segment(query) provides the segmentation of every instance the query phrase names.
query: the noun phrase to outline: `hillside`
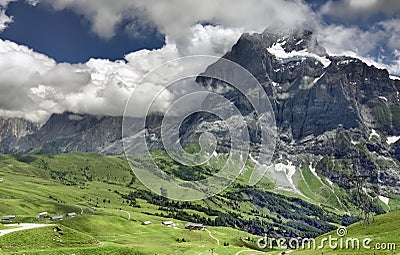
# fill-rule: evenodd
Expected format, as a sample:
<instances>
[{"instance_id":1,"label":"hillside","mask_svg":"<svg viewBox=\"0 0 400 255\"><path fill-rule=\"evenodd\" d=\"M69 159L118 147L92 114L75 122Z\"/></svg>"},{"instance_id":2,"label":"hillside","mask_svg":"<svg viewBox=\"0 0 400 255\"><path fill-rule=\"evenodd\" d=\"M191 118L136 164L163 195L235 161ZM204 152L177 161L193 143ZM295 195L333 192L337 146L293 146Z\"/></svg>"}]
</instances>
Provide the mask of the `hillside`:
<instances>
[{"instance_id":1,"label":"hillside","mask_svg":"<svg viewBox=\"0 0 400 255\"><path fill-rule=\"evenodd\" d=\"M42 254L43 250L48 254L100 254L136 254L155 254L170 254L177 250L187 251L194 250L200 252L217 246L215 241L206 231L192 232L184 229L185 221L172 219L177 225L177 229L164 226L160 223L172 218L155 216L164 212L157 207L139 198L134 207L129 204L131 200L124 200L120 194L128 194L132 189L128 187L132 180L129 168L121 158L115 157L105 157L92 154L70 154L53 157L39 156L17 157L20 161L13 157L9 156L1 158L0 176L5 180L0 186L0 215L13 214L17 216L16 221L42 223L48 222L53 223L47 219L34 219L38 213L45 211L52 215L64 215L70 212L76 212L77 216L73 218L66 218L62 221L55 222L61 230L54 232L52 227L29 230L13 233L0 237L0 254L11 252L19 252L27 254ZM77 173L72 171L59 177L59 172L32 166L26 163L34 164L48 158L48 169L62 166L71 169L96 162L96 172L92 174L100 181L80 182ZM223 227L219 228L209 227L213 235L221 240L221 247L225 241L232 245L226 249L235 251L241 249L235 244L238 236L252 236L245 232ZM152 225L146 226L142 225L142 221L151 221ZM81 172L80 177L83 181L86 177ZM111 177L108 169L114 169ZM159 247L160 242L165 244L164 248ZM7 229L7 223L0 228ZM76 162L73 164L66 164L66 162ZM194 210L186 210L201 214ZM77 186L70 182L76 181ZM138 189L137 183L134 189ZM227 252L221 254L231 254Z\"/></svg>"},{"instance_id":2,"label":"hillside","mask_svg":"<svg viewBox=\"0 0 400 255\"><path fill-rule=\"evenodd\" d=\"M330 254L334 255L338 254L342 255L346 255L367 254L365 255L380 254L391 255L400 254L399 250L400 240L400 230L394 226L398 225L400 221L400 215L398 211L394 211L382 215L376 216L370 224L363 224L359 222L351 225L345 228L340 227L340 231L336 230L325 234L319 237L315 238L315 242L309 240L304 242L304 247L301 240L297 242L293 240L287 239L282 243L280 249L275 242L272 246L273 250L269 247L271 243L271 239L267 239L268 247L259 250L272 255L284 254L309 255ZM257 247L257 240L248 241L249 246ZM299 245L297 250L289 245ZM369 240L363 247L363 240ZM265 243L261 242L261 246ZM329 242L331 237L331 244Z\"/></svg>"},{"instance_id":3,"label":"hillside","mask_svg":"<svg viewBox=\"0 0 400 255\"><path fill-rule=\"evenodd\" d=\"M400 214L397 210L383 215L376 216L371 224L368 225L357 223L347 227L347 235L343 238L357 238L360 240L371 237L372 241L370 244L371 249L362 248L358 251L341 249L332 250L334 249L325 248L318 252L293 252L293 254L320 254L321 251L325 254L341 254L345 255L362 253L363 254L400 254L399 248L400 246L400 229L396 227L400 221ZM330 235L339 238L336 232L336 230L316 239L317 243L322 241L320 240ZM381 246L375 248L376 243ZM379 247L386 247L379 251Z\"/></svg>"},{"instance_id":4,"label":"hillside","mask_svg":"<svg viewBox=\"0 0 400 255\"><path fill-rule=\"evenodd\" d=\"M265 94L264 98L250 87L238 92L227 82L210 77L222 71L227 81L237 73L225 68L221 59L207 67L202 74L194 77L197 86L226 98L239 110L228 115L225 123L212 114L199 111L186 116L181 123L177 137L170 137L173 144L179 141L186 152L196 154L199 150L199 137L205 133L214 134L216 147L208 152L208 162L189 166L171 159L160 139L162 116L157 112L147 117L144 128L137 117L107 116L67 112L54 114L42 125L19 119L1 119L0 160L0 216L15 215L10 223L56 223L52 226L10 233L0 237L0 253L51 254L108 254L172 254L180 252L184 254L237 254L251 252L257 248L255 241L264 234L274 238L318 238L342 225L349 226L349 234L371 235L379 241L378 233L383 232L385 239L397 235L386 222L396 223L400 202L400 139L400 100L399 95L400 81L391 77L387 71L367 64L358 59L339 56L329 56L310 31L296 29L283 32L266 31L262 33L244 34L223 58L239 64L245 68L256 78ZM146 170L145 175L156 174L150 167L153 160L161 170L178 179L186 181L197 181L212 176L225 165L234 166L239 161L244 164L237 179L221 193L200 201L175 201L152 192L139 181L133 170ZM243 160L244 139L240 140L237 148L233 146L229 128L237 129L242 124L249 137L249 157ZM135 158L125 158L122 139L130 141L133 149L141 148ZM260 117L245 94L257 99L260 105L271 107L271 112L262 112ZM190 231L183 228L189 222L207 225L208 231ZM258 183L252 186L253 169L258 167L266 173ZM367 227L352 224L362 220L363 214L375 217L375 221ZM53 216L64 216L63 220L54 222L47 217L36 217L41 211ZM151 156L143 154L141 140L151 143ZM263 134L265 130L273 139L267 148L262 146ZM226 106L205 100L200 103L217 110ZM234 147L238 149L237 158L229 160L227 152ZM257 156L271 157L271 162L257 162ZM157 185L160 194L167 195L169 190ZM169 228L161 224L165 221L172 221L176 224ZM265 119L273 120L273 127L262 124ZM278 254L283 251L274 249L267 253ZM323 253L336 254L337 251L327 250ZM0 230L11 227L3 223ZM245 123L238 123L241 114ZM150 226L141 224L151 220ZM162 174L163 180L172 181ZM67 213L77 213L69 218Z\"/></svg>"},{"instance_id":5,"label":"hillside","mask_svg":"<svg viewBox=\"0 0 400 255\"><path fill-rule=\"evenodd\" d=\"M168 218L201 222L207 225L234 227L251 232L260 234L268 225L273 224L288 231L300 233L302 228L308 235L322 230L313 229L312 224L323 224L318 220L312 220L315 216L323 217L327 220L326 216L335 217L339 223L341 216L328 210L321 210L313 205L294 197L290 198L264 189L247 189L238 182L235 188L228 190L223 194L209 200L193 203L176 203L154 195L146 190L132 175L131 171L123 157L107 157L94 154L63 154L52 156L37 156L33 155L21 156L1 156L1 162L0 175L4 178L0 186L0 198L1 202L0 211L2 215L17 215L17 220L25 222L36 222L35 217L38 213L45 211L52 215L64 215L69 212L83 213L84 222L88 222L86 226L75 225L74 221L82 221L81 217L62 222L70 225L87 234L93 234L100 221L108 221L102 217L109 216L122 224L121 219L127 219L127 213L123 211L130 212L132 218L138 225L147 219L160 222ZM297 211L304 210L304 216L309 220L302 220L287 212L285 215L280 206L296 208ZM299 225L292 225L288 228L278 224L284 219L287 224L294 219L303 224L309 224L306 230ZM92 215L101 214L99 218L88 218L95 219L93 223L87 219L87 214ZM239 190L241 195L237 197L232 196L235 189ZM270 196L270 199L261 199L260 195ZM307 207L313 208L314 212L308 211ZM246 196L255 196L251 199L246 199ZM96 208L95 213L90 207ZM330 229L329 225L322 225ZM260 221L261 214L264 220ZM180 221L182 226L185 221ZM269 204L272 200L274 204ZM120 231L117 227L116 232Z\"/></svg>"},{"instance_id":6,"label":"hillside","mask_svg":"<svg viewBox=\"0 0 400 255\"><path fill-rule=\"evenodd\" d=\"M213 248L219 254L229 254L257 248L247 240L256 240L260 238L247 232L261 235L265 232L272 236L314 236L335 229L343 220L344 211L335 210L335 199L325 201L312 189L320 190L317 179L308 178L308 194L314 194L315 200L301 198L292 193L277 191L272 188L268 189L255 188L247 189L241 182L245 183L246 175L241 176L234 186L212 199L190 203L181 203L167 200L153 195L133 178L131 171L123 157L114 156L109 157L92 154L76 154L13 156L1 156L0 175L4 181L0 185L0 215L17 215L16 221L38 223L55 223L59 226L59 231L53 231L53 227L48 227L17 232L0 237L0 253L18 252L28 254L39 254L45 250L47 254L99 254L116 254L172 254L177 251L183 254L198 254L206 252ZM377 216L371 227L363 228L356 224L349 227L349 234L360 234L371 233L375 236L379 233L385 233L381 240L394 236L395 229L389 227L399 222L398 211L387 215ZM64 215L71 212L77 213L77 217L71 218L65 217L63 221L53 222L48 219L35 219L37 214L44 211L52 215ZM184 225L190 221L206 224L210 232L185 230ZM162 221L173 220L177 228L162 226ZM399 208L400 203L393 198L390 203L392 210ZM147 227L141 224L145 221L152 221ZM321 202L325 202L324 208L316 205ZM262 186L266 187L269 181L265 180ZM314 229L314 224L320 224ZM158 152L159 158L163 154ZM216 239L220 242L218 246Z\"/></svg>"},{"instance_id":7,"label":"hillside","mask_svg":"<svg viewBox=\"0 0 400 255\"><path fill-rule=\"evenodd\" d=\"M366 176L365 187L367 195L373 197L389 197L399 194L400 175L399 171L400 147L399 135L400 117L399 113L400 103L399 99L400 81L392 77L388 71L369 65L358 59L344 56L329 56L310 31L299 29L277 32L266 29L263 33L243 34L232 48L222 57L239 64L245 68L257 79L267 96L263 101L270 102L276 125L276 144L271 163L276 171L271 170L271 174L286 175L289 183L293 183L292 176L286 173L294 170L299 181L305 165L311 165L320 178L349 191L351 184L350 179L356 175ZM35 124L13 119L2 121L6 134L0 134L0 153L13 154L33 153L54 154L74 152L90 152L108 155L121 155L123 151L121 126L123 121L123 116L106 116L65 112L52 114L46 122L39 127ZM244 117L249 132L253 156L260 152L260 123L244 95L225 84L208 78L224 69L224 62L220 60L205 68L204 72L196 77L196 81L201 87L219 94L233 103ZM203 112L193 113L182 124L180 137L184 146L194 144L203 132L210 132L218 138L217 153L224 153L229 147L229 133L225 125ZM153 148L163 148L159 139L162 116L155 114L146 119L147 140L156 139L152 144ZM235 124L237 115L229 116L227 122ZM221 72L230 79L230 72ZM139 125L134 117L132 125ZM140 125L133 130L144 130ZM131 139L140 133L124 138Z\"/></svg>"}]
</instances>

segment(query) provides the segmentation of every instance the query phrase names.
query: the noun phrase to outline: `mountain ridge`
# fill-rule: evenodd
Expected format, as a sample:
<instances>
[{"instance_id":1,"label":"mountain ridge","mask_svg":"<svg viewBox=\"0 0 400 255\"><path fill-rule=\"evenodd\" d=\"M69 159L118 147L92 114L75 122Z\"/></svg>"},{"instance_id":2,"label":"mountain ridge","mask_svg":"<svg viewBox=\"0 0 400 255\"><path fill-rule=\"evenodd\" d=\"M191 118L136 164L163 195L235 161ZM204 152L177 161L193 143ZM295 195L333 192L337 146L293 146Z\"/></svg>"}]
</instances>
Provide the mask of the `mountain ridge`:
<instances>
[{"instance_id":1,"label":"mountain ridge","mask_svg":"<svg viewBox=\"0 0 400 255\"><path fill-rule=\"evenodd\" d=\"M387 70L375 68L355 58L340 56L328 56L310 31L294 29L289 33L272 33L267 30L261 34L244 34L223 58L230 60L241 65L254 75L261 84L268 96L275 114L278 131L277 148L272 162L284 164L287 170L291 163L298 169L307 162L318 166L317 173L327 177L332 181L348 188L348 180L350 174L362 174L369 175L369 190L371 194L388 194L392 192L399 193L400 175L398 159L400 161L400 141L393 138L400 136L400 80L392 79ZM10 141L2 139L0 146L0 153L35 153L54 154L78 151L105 154L123 154L121 136L122 117L100 116L67 112L62 114L53 114L45 124L34 132ZM227 132L210 116L200 114L189 118L184 124L182 135L187 145L197 140L198 136L207 129L222 135L221 148L227 147ZM231 90L219 93L233 102L248 120L252 120L250 105L241 94ZM196 82L213 89L219 81L209 81L206 75L220 70L218 60L197 77ZM249 126L253 144L257 142L257 130ZM150 118L155 126L159 125L160 118ZM337 169L330 169L329 164L337 165ZM389 137L393 142L388 144ZM327 158L324 162L321 158Z\"/></svg>"}]
</instances>

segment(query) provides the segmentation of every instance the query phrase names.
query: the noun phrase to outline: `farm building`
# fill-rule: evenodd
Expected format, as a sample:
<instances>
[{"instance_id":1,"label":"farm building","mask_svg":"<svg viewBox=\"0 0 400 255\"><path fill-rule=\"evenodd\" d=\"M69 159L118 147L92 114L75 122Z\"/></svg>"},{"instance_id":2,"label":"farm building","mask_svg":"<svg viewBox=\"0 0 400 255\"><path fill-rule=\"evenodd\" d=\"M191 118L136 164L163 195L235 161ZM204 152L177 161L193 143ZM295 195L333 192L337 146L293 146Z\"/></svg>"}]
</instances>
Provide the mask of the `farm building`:
<instances>
[{"instance_id":1,"label":"farm building","mask_svg":"<svg viewBox=\"0 0 400 255\"><path fill-rule=\"evenodd\" d=\"M10 221L15 219L17 217L14 215L10 215L6 216L3 216L1 219L1 221Z\"/></svg>"},{"instance_id":2,"label":"farm building","mask_svg":"<svg viewBox=\"0 0 400 255\"><path fill-rule=\"evenodd\" d=\"M142 222L142 225L149 225L153 222L149 221L146 221Z\"/></svg>"},{"instance_id":3,"label":"farm building","mask_svg":"<svg viewBox=\"0 0 400 255\"><path fill-rule=\"evenodd\" d=\"M60 215L61 216L56 216L58 215L54 216L51 216L50 219L54 221L57 220L62 220L64 217Z\"/></svg>"},{"instance_id":4,"label":"farm building","mask_svg":"<svg viewBox=\"0 0 400 255\"><path fill-rule=\"evenodd\" d=\"M165 221L161 223L165 226L171 227L175 227L177 225L172 221Z\"/></svg>"},{"instance_id":5,"label":"farm building","mask_svg":"<svg viewBox=\"0 0 400 255\"><path fill-rule=\"evenodd\" d=\"M43 212L39 213L36 217L37 219L44 218L48 216L48 213L46 212Z\"/></svg>"},{"instance_id":6,"label":"farm building","mask_svg":"<svg viewBox=\"0 0 400 255\"><path fill-rule=\"evenodd\" d=\"M69 217L76 217L76 213L74 212L70 212L72 213L67 213L66 216Z\"/></svg>"},{"instance_id":7,"label":"farm building","mask_svg":"<svg viewBox=\"0 0 400 255\"><path fill-rule=\"evenodd\" d=\"M3 181L3 178L1 176L0 178L0 183L4 182Z\"/></svg>"},{"instance_id":8,"label":"farm building","mask_svg":"<svg viewBox=\"0 0 400 255\"><path fill-rule=\"evenodd\" d=\"M194 230L205 230L206 228L207 227L202 224L192 223L188 223L185 225L185 229Z\"/></svg>"}]
</instances>

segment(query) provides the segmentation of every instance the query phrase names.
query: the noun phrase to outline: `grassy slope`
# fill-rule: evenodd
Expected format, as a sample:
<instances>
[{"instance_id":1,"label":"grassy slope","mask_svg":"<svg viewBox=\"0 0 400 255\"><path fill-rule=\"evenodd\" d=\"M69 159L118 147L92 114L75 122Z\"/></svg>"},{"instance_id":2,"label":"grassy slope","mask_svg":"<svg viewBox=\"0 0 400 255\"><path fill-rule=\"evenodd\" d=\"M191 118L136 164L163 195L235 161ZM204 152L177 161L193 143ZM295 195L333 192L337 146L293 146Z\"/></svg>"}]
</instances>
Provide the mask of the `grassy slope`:
<instances>
[{"instance_id":1,"label":"grassy slope","mask_svg":"<svg viewBox=\"0 0 400 255\"><path fill-rule=\"evenodd\" d=\"M124 203L122 198L113 191L117 190L123 193L128 193L131 189L125 186L130 182L131 175L124 160L118 157L110 157L105 159L96 155L88 155L74 154L55 156L57 160L47 160L48 166L54 169L70 168L72 173L67 175L64 181L75 181L79 176L80 167L79 162L90 163L97 162L96 167L90 167L94 172L95 180L82 185L74 186L67 186L53 180L47 172L38 168L28 167L25 162L21 162L10 156L1 156L0 165L0 174L5 180L0 186L0 215L17 214L17 221L46 223L46 220L36 220L35 217L39 212L46 211L53 215L63 215L68 212L77 212L78 216L58 223L63 233L59 234L54 232L52 227L11 233L0 238L0 253L43 254L98 254L101 249L101 254L132 254L139 250L143 254L191 254L205 252L213 247L221 254L231 254L243 249L236 245L238 237L252 236L247 233L230 228L209 228L215 237L219 238L222 246L217 246L216 242L206 231L190 231L183 229L186 222L174 220L178 225L177 229L165 227L160 223L169 219L146 214L158 212L157 207L140 200L140 208L131 207ZM110 168L121 178L116 180L113 175L109 175ZM149 220L154 223L149 226L142 226L141 222ZM97 210L93 212L90 208L98 204ZM230 246L224 247L223 242L229 242ZM79 215L82 207L84 215ZM187 242L177 242L183 238ZM96 178L103 181L110 183L96 181ZM127 220L129 212L131 220ZM37 161L29 163L35 165ZM112 183L119 181L118 185ZM22 161L30 161L26 158ZM76 172L76 178L72 172ZM111 168L107 167L111 163Z\"/></svg>"},{"instance_id":2,"label":"grassy slope","mask_svg":"<svg viewBox=\"0 0 400 255\"><path fill-rule=\"evenodd\" d=\"M73 211L79 213L83 208L83 215L58 223L63 230L62 242L57 242L59 235L50 228L45 228L13 233L0 238L0 254L7 252L15 252L29 254L51 254L100 254L129 254L134 254L138 251L143 252L138 254L211 254L210 249L215 247L217 254L234 254L238 251L247 249L240 240L252 235L231 228L217 227L209 227L213 235L220 240L221 245L217 246L216 241L209 236L207 232L198 231L192 232L183 229L184 221L174 220L178 225L178 229L168 228L161 225L166 218L154 216L155 213L160 213L159 208L138 198L139 208L128 206L119 195L113 191L129 194L132 177L130 169L122 157L104 157L92 154L76 154L51 156L20 157L12 156L0 156L0 176L4 177L4 182L0 184L0 215L15 214L24 222L37 222L33 217L43 211L58 215ZM334 208L336 201L330 197L318 194L325 186L305 167L302 174L307 176L304 183L299 185L303 193L307 188L316 203L321 203ZM240 205L242 212L257 208L253 204L246 202ZM207 204L214 209L220 209L221 204L208 201ZM245 173L237 182L245 184L249 176ZM141 222L148 220L154 223L149 226L142 226ZM272 184L267 180L263 180L263 185L268 186ZM94 212L88 208L98 205L98 209ZM140 183L134 182L134 188L142 187ZM127 212L131 213L131 220L127 221ZM399 218L394 218L392 224L400 222ZM251 215L243 214L245 218L256 217ZM33 243L30 236L38 237ZM228 242L230 246L224 247L223 242ZM183 238L188 242L179 242ZM335 193L340 195L340 189ZM201 216L203 212L196 212ZM226 211L233 210L227 207ZM92 181L88 182L89 177Z\"/></svg>"},{"instance_id":3,"label":"grassy slope","mask_svg":"<svg viewBox=\"0 0 400 255\"><path fill-rule=\"evenodd\" d=\"M310 170L308 165L304 164L301 168L296 174L297 184L299 189L305 196L311 200L330 208L337 208L345 212L347 208L346 208L339 202L341 193L337 194L333 186L332 188L329 183L322 182L322 178L317 178Z\"/></svg>"},{"instance_id":4,"label":"grassy slope","mask_svg":"<svg viewBox=\"0 0 400 255\"><path fill-rule=\"evenodd\" d=\"M329 248L329 244L325 240L323 248L319 248L322 242L322 239L331 237L340 239L340 238L335 231L325 234L315 239L316 241L316 248L308 249L307 244L305 249L300 248L296 250L284 249L279 249L275 248L272 250L265 249L263 253L257 253L262 254L278 255L282 254L305 255L360 255L358 254L367 255L396 255L400 254L400 229L398 228L400 221L400 211L395 211L382 215L376 216L371 224L364 224L356 223L347 227L347 235L342 238L344 244L341 250L339 245L336 249ZM348 250L345 245L347 238L351 239L358 238L360 241L360 249L352 249L351 244ZM377 250L373 247L377 244L382 244L389 245L395 244L394 249ZM366 238L372 239L370 244L371 249L362 248L362 241ZM255 240L252 240L251 245L256 246Z\"/></svg>"},{"instance_id":5,"label":"grassy slope","mask_svg":"<svg viewBox=\"0 0 400 255\"><path fill-rule=\"evenodd\" d=\"M348 233L344 238L359 238L361 241L365 238L369 238L373 239L371 246L372 247L377 243L395 243L397 249L394 251L387 251L369 250L363 249L356 251L342 249L333 250L328 248L318 251L297 251L292 253L295 254L303 255L316 254L338 254L342 255L359 254L367 255L372 254L400 254L400 228L398 227L400 222L400 212L396 211L379 216L376 216L374 220L371 224L367 225L358 223L352 225L347 228ZM338 237L335 231L317 238L317 243L320 243L321 239L330 235L333 237Z\"/></svg>"}]
</instances>

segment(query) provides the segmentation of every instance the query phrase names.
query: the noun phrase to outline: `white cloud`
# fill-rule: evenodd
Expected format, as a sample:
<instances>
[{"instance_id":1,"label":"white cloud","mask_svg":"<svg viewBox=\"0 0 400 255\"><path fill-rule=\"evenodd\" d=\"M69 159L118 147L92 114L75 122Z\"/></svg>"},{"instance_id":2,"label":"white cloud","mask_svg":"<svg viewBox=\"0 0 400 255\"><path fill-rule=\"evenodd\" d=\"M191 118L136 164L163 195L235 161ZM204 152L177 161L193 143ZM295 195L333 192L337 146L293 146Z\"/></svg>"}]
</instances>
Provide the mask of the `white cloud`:
<instances>
[{"instance_id":1,"label":"white cloud","mask_svg":"<svg viewBox=\"0 0 400 255\"><path fill-rule=\"evenodd\" d=\"M0 6L3 7L7 7L8 3L15 1L16 0L0 0Z\"/></svg>"},{"instance_id":2,"label":"white cloud","mask_svg":"<svg viewBox=\"0 0 400 255\"><path fill-rule=\"evenodd\" d=\"M282 30L296 26L309 28L315 31L321 43L330 52L336 53L346 51L351 51L364 58L369 57L378 46L388 43L392 49L397 49L398 33L396 29L398 22L382 22L379 30L376 23L367 30L363 30L356 26L326 25L323 20L324 15L334 16L343 19L366 19L373 15L381 13L390 17L400 12L400 2L396 0L351 0L329 1L316 12L312 10L308 4L301 0L277 0L273 1L253 0L215 0L211 1L181 0L152 0L140 1L124 0L116 1L100 0L96 1L74 0L40 0L49 4L58 10L71 9L82 15L91 22L93 31L102 37L107 38L114 36L116 27L123 22L127 24L127 30L137 37L142 31L141 27L155 27L167 36L170 43L174 44L181 55L216 53L221 56L222 52L210 47L226 48L226 45L233 45L241 32L260 32L266 27L276 27ZM215 41L214 32L220 34L222 30L214 27L196 26L199 22L217 24L226 29L225 41ZM386 37L392 35L391 39Z\"/></svg>"},{"instance_id":3,"label":"white cloud","mask_svg":"<svg viewBox=\"0 0 400 255\"><path fill-rule=\"evenodd\" d=\"M4 31L4 30L9 26L7 25L13 21L12 17L10 17L5 14L5 10L1 10L0 8L0 32Z\"/></svg>"},{"instance_id":4,"label":"white cloud","mask_svg":"<svg viewBox=\"0 0 400 255\"><path fill-rule=\"evenodd\" d=\"M388 38L388 45L391 49L400 50L400 19L389 19L379 23L379 24L383 29L385 33L384 33Z\"/></svg>"},{"instance_id":5,"label":"white cloud","mask_svg":"<svg viewBox=\"0 0 400 255\"><path fill-rule=\"evenodd\" d=\"M24 1L30 5L35 6L41 1L37 0L26 0Z\"/></svg>"},{"instance_id":6,"label":"white cloud","mask_svg":"<svg viewBox=\"0 0 400 255\"><path fill-rule=\"evenodd\" d=\"M75 65L64 63L57 64L54 60L42 54L37 53L27 47L8 41L0 40L0 115L24 117L36 121L44 121L52 112L74 111L72 112L122 116L127 99L145 75L160 65L182 56L173 42L172 43L167 36L166 45L161 49L137 51L126 55L124 61L113 61L102 59L91 59L85 63ZM227 29L220 27L196 25L190 29L190 43L185 50L198 54L221 55L230 49L232 45L240 35L240 31L236 29ZM148 84L140 86L143 95L141 99L143 104L148 100L153 99L154 93L160 89L157 84ZM160 77L152 77L161 80L173 80L180 70L176 66L165 70ZM159 100L154 109L159 111L167 108L173 96L166 91L162 96L163 100ZM204 69L208 65L204 64Z\"/></svg>"},{"instance_id":7,"label":"white cloud","mask_svg":"<svg viewBox=\"0 0 400 255\"><path fill-rule=\"evenodd\" d=\"M7 15L6 12L7 7L9 2L11 2L14 0L0 0L0 33L5 30L8 26L8 24L12 23L13 21L13 17Z\"/></svg>"},{"instance_id":8,"label":"white cloud","mask_svg":"<svg viewBox=\"0 0 400 255\"><path fill-rule=\"evenodd\" d=\"M327 48L329 54L340 54L344 51L351 51L360 55L364 55L368 54L376 47L378 42L380 39L380 31L364 31L357 27L348 27L341 25L333 25L329 26L325 26L321 27L317 32L320 44Z\"/></svg>"},{"instance_id":9,"label":"white cloud","mask_svg":"<svg viewBox=\"0 0 400 255\"><path fill-rule=\"evenodd\" d=\"M81 113L122 115L126 101L142 78L153 69L167 61L192 54L220 56L230 49L243 32L262 31L267 26L277 27L283 29L298 26L314 28L321 44L332 54L344 54L361 58L369 64L388 69L393 73L400 73L399 28L399 19L388 19L379 23L367 30L363 30L355 26L327 25L301 0L286 1L282 0L271 1L255 0L216 0L207 2L190 0L156 0L140 1L122 0L118 1L100 0L95 1L73 0L42 0L57 10L70 9L86 18L91 23L93 32L104 38L112 38L115 34L116 28L123 21L129 25L125 28L135 36L141 32L140 27L155 27L166 35L166 43L161 49L137 51L127 54L124 61L111 61L103 59L92 59L85 63L73 65L69 64L58 64L52 59L42 54L37 53L26 47L9 41L0 40L0 115L24 117L36 121L43 121L53 112L71 111ZM327 5L334 10L342 5L354 11L362 9L385 11L378 0L366 1L342 1L338 3L329 3L322 8L322 13L328 14ZM369 56L379 45L386 45L393 51L395 58L394 62L389 64ZM142 104L151 98L160 87L156 84L148 84L140 88L143 95ZM155 106L156 110L166 109L174 96L165 91L159 104ZM0 30L12 20L2 16L9 0L0 0ZM172 68L167 70L162 75L164 79L172 79L179 70ZM219 25L199 25L200 22ZM37 4L35 0L28 3Z\"/></svg>"},{"instance_id":10,"label":"white cloud","mask_svg":"<svg viewBox=\"0 0 400 255\"><path fill-rule=\"evenodd\" d=\"M329 54L338 55L345 55L359 58L368 64L387 69L392 74L400 74L400 19L397 17L400 12L400 1L396 0L341 0L339 1L329 1L320 8L319 13L321 16L327 15L333 17L345 22L353 22L353 25L327 25L322 23L317 26L318 36L322 45L327 49ZM361 28L356 24L359 22L368 25Z\"/></svg>"},{"instance_id":11,"label":"white cloud","mask_svg":"<svg viewBox=\"0 0 400 255\"><path fill-rule=\"evenodd\" d=\"M386 69L392 74L400 74L400 19L389 19L382 21L366 30L360 28L355 26L333 25L321 25L316 28L316 33L321 45L327 49L328 54L333 55L344 55L358 58L370 65L374 65L379 68ZM381 55L377 55L377 51L381 53Z\"/></svg>"},{"instance_id":12,"label":"white cloud","mask_svg":"<svg viewBox=\"0 0 400 255\"><path fill-rule=\"evenodd\" d=\"M224 29L219 26L203 26L198 24L191 28L191 32L188 38L189 44L187 48L183 50L189 54L198 55L222 55L235 44L240 37L244 30L236 28L228 29Z\"/></svg>"},{"instance_id":13,"label":"white cloud","mask_svg":"<svg viewBox=\"0 0 400 255\"><path fill-rule=\"evenodd\" d=\"M113 1L105 0L90 1L82 0L41 0L51 5L57 10L71 9L82 15L91 22L93 31L103 38L110 38L115 35L115 29L122 21L133 22L130 27L131 30L145 25L157 26L158 30L167 35L172 42L176 43L178 48L182 47L186 48L190 44L188 37L190 28L200 22L209 22L227 27L234 27L241 28L247 31L260 31L269 25L274 25L287 28L295 26L309 23L315 16L307 4L300 0L277 0L273 1L253 0L216 0L207 2L194 0L169 0L171 1L157 0L136 1L128 0Z\"/></svg>"},{"instance_id":14,"label":"white cloud","mask_svg":"<svg viewBox=\"0 0 400 255\"><path fill-rule=\"evenodd\" d=\"M400 2L397 0L346 0L334 1L330 0L321 9L321 14L336 17L341 19L350 21L361 20L365 20L377 15L382 14L386 16L390 16L400 13Z\"/></svg>"},{"instance_id":15,"label":"white cloud","mask_svg":"<svg viewBox=\"0 0 400 255\"><path fill-rule=\"evenodd\" d=\"M30 111L33 101L28 97L32 77L43 74L50 68L55 65L55 62L43 55L34 52L23 46L20 46L12 42L0 40L0 108L7 111L14 110L24 112Z\"/></svg>"}]
</instances>

